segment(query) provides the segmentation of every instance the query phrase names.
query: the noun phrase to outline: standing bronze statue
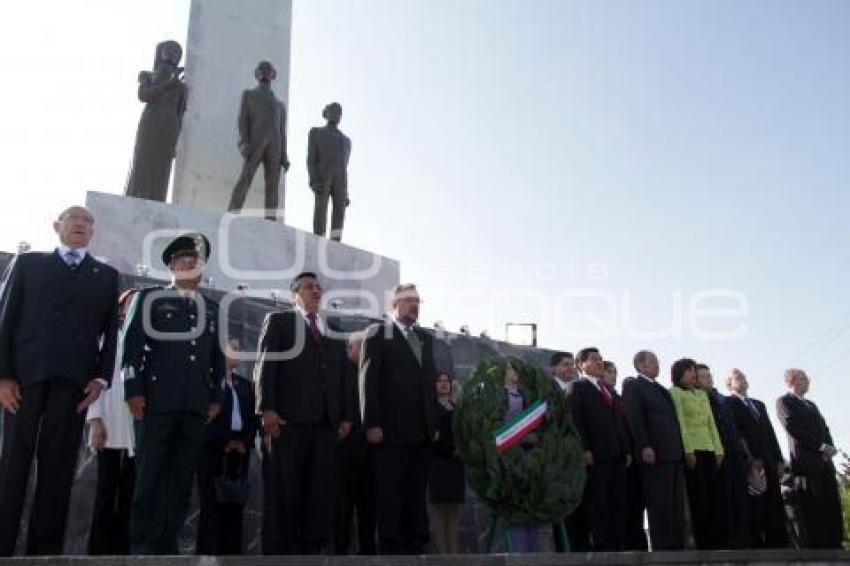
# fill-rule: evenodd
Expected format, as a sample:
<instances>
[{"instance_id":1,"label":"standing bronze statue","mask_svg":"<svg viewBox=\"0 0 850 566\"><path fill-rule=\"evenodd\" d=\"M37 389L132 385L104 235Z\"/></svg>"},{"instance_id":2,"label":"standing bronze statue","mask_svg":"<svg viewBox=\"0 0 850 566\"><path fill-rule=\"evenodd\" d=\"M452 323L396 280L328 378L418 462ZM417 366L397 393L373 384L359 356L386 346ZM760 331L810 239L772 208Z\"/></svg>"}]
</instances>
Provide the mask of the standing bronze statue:
<instances>
[{"instance_id":1,"label":"standing bronze statue","mask_svg":"<svg viewBox=\"0 0 850 566\"><path fill-rule=\"evenodd\" d=\"M270 84L276 77L276 70L269 61L260 61L255 70L255 77L259 83L256 88L243 91L238 121L239 139L238 148L245 161L239 178L234 188L228 210L233 211L241 210L254 175L260 163L263 163L265 180L265 197L266 219L275 220L277 216L280 170L281 166L286 172L289 167L286 145L286 110L284 104L276 98Z\"/></svg>"},{"instance_id":2,"label":"standing bronze statue","mask_svg":"<svg viewBox=\"0 0 850 566\"><path fill-rule=\"evenodd\" d=\"M165 202L166 198L172 163L184 113L187 105L187 89L182 79L184 69L178 65L182 57L182 49L176 41L164 41L157 45L153 70L139 73L138 99L146 104L138 125L132 165L125 191L128 196Z\"/></svg>"},{"instance_id":3,"label":"standing bronze statue","mask_svg":"<svg viewBox=\"0 0 850 566\"><path fill-rule=\"evenodd\" d=\"M324 107L322 115L327 121L326 126L312 128L309 133L307 162L310 188L315 192L314 226L314 235L325 236L326 231L328 199L332 200L333 207L330 239L340 241L343 227L346 207L350 204L347 183L347 167L351 150L351 141L338 128L342 112L341 105L335 102Z\"/></svg>"}]
</instances>

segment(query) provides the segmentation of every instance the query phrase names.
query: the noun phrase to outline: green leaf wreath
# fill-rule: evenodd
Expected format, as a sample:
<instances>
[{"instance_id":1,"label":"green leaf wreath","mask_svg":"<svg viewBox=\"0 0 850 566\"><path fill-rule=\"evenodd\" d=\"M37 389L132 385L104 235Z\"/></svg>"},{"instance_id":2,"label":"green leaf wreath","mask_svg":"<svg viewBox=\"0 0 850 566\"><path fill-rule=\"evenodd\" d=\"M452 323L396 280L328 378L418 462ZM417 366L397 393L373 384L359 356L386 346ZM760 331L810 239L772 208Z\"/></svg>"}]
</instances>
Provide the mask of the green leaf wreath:
<instances>
[{"instance_id":1,"label":"green leaf wreath","mask_svg":"<svg viewBox=\"0 0 850 566\"><path fill-rule=\"evenodd\" d=\"M555 522L563 519L579 504L585 484L585 473L581 458L581 443L573 426L565 397L544 371L516 358L486 360L480 363L464 386L454 414L454 437L458 455L465 465L469 484L483 503L502 519L514 524ZM508 363L520 374L518 386L528 405L538 400L547 401L548 409L545 420L536 431L539 443L532 447L517 445L500 454L496 450L493 433L505 423L506 402L504 391L504 376Z\"/></svg>"}]
</instances>

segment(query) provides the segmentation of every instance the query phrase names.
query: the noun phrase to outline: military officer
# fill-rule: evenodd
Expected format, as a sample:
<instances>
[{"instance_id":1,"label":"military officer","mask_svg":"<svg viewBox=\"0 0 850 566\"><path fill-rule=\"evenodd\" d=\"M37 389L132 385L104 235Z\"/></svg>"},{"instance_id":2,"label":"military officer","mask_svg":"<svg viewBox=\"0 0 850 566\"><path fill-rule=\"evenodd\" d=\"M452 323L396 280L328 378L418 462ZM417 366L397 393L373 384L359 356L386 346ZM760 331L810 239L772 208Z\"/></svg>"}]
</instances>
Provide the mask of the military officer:
<instances>
[{"instance_id":1,"label":"military officer","mask_svg":"<svg viewBox=\"0 0 850 566\"><path fill-rule=\"evenodd\" d=\"M202 234L185 234L172 241L161 256L172 275L171 286L145 289L138 294L127 316L124 355L125 397L133 415L137 442L137 478L131 510L131 549L133 554L178 554L178 535L186 518L193 479L202 449L206 423L219 412L225 364L218 337L218 305L197 291L204 265L209 256L209 241Z\"/></svg>"}]
</instances>

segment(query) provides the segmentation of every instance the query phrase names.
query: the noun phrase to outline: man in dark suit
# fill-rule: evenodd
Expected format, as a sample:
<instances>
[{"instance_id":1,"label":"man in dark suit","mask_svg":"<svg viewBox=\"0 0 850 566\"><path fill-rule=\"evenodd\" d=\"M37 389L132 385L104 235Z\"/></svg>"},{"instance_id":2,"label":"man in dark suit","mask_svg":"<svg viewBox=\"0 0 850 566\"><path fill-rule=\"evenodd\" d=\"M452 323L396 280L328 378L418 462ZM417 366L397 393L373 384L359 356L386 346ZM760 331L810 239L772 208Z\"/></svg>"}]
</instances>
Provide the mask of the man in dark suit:
<instances>
[{"instance_id":1,"label":"man in dark suit","mask_svg":"<svg viewBox=\"0 0 850 566\"><path fill-rule=\"evenodd\" d=\"M785 515L779 482L785 472L785 463L773 428L764 404L758 400L748 397L748 382L745 375L738 369L732 369L727 378L727 386L731 393L727 400L734 417L735 428L741 441L741 446L748 467L754 466L763 471L766 482L766 491L761 494L750 493L750 544L754 547L788 547L788 539L784 519Z\"/></svg>"},{"instance_id":2,"label":"man in dark suit","mask_svg":"<svg viewBox=\"0 0 850 566\"><path fill-rule=\"evenodd\" d=\"M573 383L570 399L573 413L573 421L581 439L584 449L583 457L587 472L586 497L592 547L594 551L622 551L625 537L625 519L627 507L625 486L626 470L631 464L630 443L625 415L620 403L604 380L604 369L603 360L597 348L585 348L578 353L577 360L582 378Z\"/></svg>"},{"instance_id":3,"label":"man in dark suit","mask_svg":"<svg viewBox=\"0 0 850 566\"><path fill-rule=\"evenodd\" d=\"M724 457L715 486L716 490L710 495L720 503L712 508L722 513L712 519L717 523L715 531L718 537L715 543L718 548L745 548L749 546L750 534L749 509L749 497L746 476L746 465L741 448L741 443L735 427L735 417L730 399L721 395L714 386L713 376L709 367L701 362L697 366L697 375L696 386L707 393L713 416L724 450Z\"/></svg>"},{"instance_id":4,"label":"man in dark suit","mask_svg":"<svg viewBox=\"0 0 850 566\"><path fill-rule=\"evenodd\" d=\"M344 341L332 335L319 313L323 290L315 273L303 272L295 277L291 286L295 307L292 311L270 313L265 319L259 340L259 355L255 371L263 430L271 438L273 471L270 475L275 481L276 554L318 554L326 543L331 525L332 509L334 451L336 440L347 437L351 429L354 407L350 388L346 386L347 361Z\"/></svg>"},{"instance_id":5,"label":"man in dark suit","mask_svg":"<svg viewBox=\"0 0 850 566\"><path fill-rule=\"evenodd\" d=\"M569 552L587 552L591 551L585 497L569 516L565 517L561 523L552 524L554 546L555 552L561 553L567 550L562 539L562 532L566 535ZM578 371L575 364L575 358L571 352L555 352L550 359L550 369L554 384L563 395L569 400L573 384L578 378Z\"/></svg>"},{"instance_id":6,"label":"man in dark suit","mask_svg":"<svg viewBox=\"0 0 850 566\"><path fill-rule=\"evenodd\" d=\"M346 208L349 204L347 177L347 168L351 150L351 141L338 128L342 112L341 105L335 102L324 107L322 115L328 122L325 126L310 129L308 140L308 156L307 161L310 187L315 192L314 225L314 234L321 236L326 234L328 200L332 199L331 239L340 241L343 228Z\"/></svg>"},{"instance_id":7,"label":"man in dark suit","mask_svg":"<svg viewBox=\"0 0 850 566\"><path fill-rule=\"evenodd\" d=\"M124 340L125 396L134 420L137 451L137 468L131 515L131 550L133 554L178 554L178 534L187 516L192 487L204 441L205 425L220 412L225 363L219 340L219 306L198 291L204 264L210 253L209 241L202 234L190 233L175 238L163 252L162 259L171 273L173 283L168 287L146 288L137 294L126 317Z\"/></svg>"},{"instance_id":8,"label":"man in dark suit","mask_svg":"<svg viewBox=\"0 0 850 566\"><path fill-rule=\"evenodd\" d=\"M672 399L667 389L656 382L659 371L658 360L654 353L644 350L637 353L634 358L634 366L638 373L637 379L625 381L623 388L623 400L634 440L635 454L640 468L649 521L652 551L684 549L684 478L682 467L684 451L678 419Z\"/></svg>"},{"instance_id":9,"label":"man in dark suit","mask_svg":"<svg viewBox=\"0 0 850 566\"><path fill-rule=\"evenodd\" d=\"M805 372L799 369L788 369L785 374L785 384L789 392L776 401L777 415L787 433L794 483L800 497L800 508L804 530L803 540L806 547L817 548L841 548L844 536L842 510L833 458L837 453L829 428L814 402L804 398L809 388L809 379Z\"/></svg>"},{"instance_id":10,"label":"man in dark suit","mask_svg":"<svg viewBox=\"0 0 850 566\"><path fill-rule=\"evenodd\" d=\"M290 164L287 155L286 130L286 110L284 104L277 99L271 88L271 83L276 77L276 70L269 61L260 61L255 70L255 77L259 85L253 89L245 90L242 95L238 123L239 136L238 147L244 161L240 176L233 190L228 210L233 211L241 210L257 169L262 162L264 168L266 218L276 221L279 198L280 169L288 170Z\"/></svg>"},{"instance_id":11,"label":"man in dark suit","mask_svg":"<svg viewBox=\"0 0 850 566\"><path fill-rule=\"evenodd\" d=\"M347 351L349 361L347 383L355 403L353 428L348 437L338 442L336 450L337 499L334 523L334 546L335 554L343 555L348 553L351 542L351 534L356 510L357 544L357 555L373 555L377 553L376 541L375 506L375 483L372 447L367 444L363 428L359 405L359 361L364 338L361 332L349 336Z\"/></svg>"},{"instance_id":12,"label":"man in dark suit","mask_svg":"<svg viewBox=\"0 0 850 566\"><path fill-rule=\"evenodd\" d=\"M381 554L422 554L430 537L426 505L426 486L428 475L429 451L437 430L435 381L437 372L433 356L433 338L415 325L419 315L420 297L414 284L404 284L396 287L392 303L393 311L391 320L370 327L361 358L361 373L365 380L364 426L367 431L367 440L376 447L376 461L379 550Z\"/></svg>"},{"instance_id":13,"label":"man in dark suit","mask_svg":"<svg viewBox=\"0 0 850 566\"><path fill-rule=\"evenodd\" d=\"M242 555L242 540L244 501L223 501L218 499L216 491L216 478L247 482L251 453L257 433L255 413L256 401L252 383L237 372L240 363L236 355L241 350L238 339L229 339L225 375L223 384L222 409L207 426L203 450L198 469L198 486L200 505L196 553L202 555Z\"/></svg>"},{"instance_id":14,"label":"man in dark suit","mask_svg":"<svg viewBox=\"0 0 850 566\"><path fill-rule=\"evenodd\" d=\"M61 245L54 251L18 255L9 266L0 291L0 403L3 409L3 445L0 460L0 557L14 554L33 454L38 462L37 483L27 535L27 554L62 554L69 500L87 407L95 401L111 380L114 366L118 321L118 273L85 251L93 235L94 218L84 207L70 207L53 223Z\"/></svg>"},{"instance_id":15,"label":"man in dark suit","mask_svg":"<svg viewBox=\"0 0 850 566\"><path fill-rule=\"evenodd\" d=\"M625 535L624 550L645 551L649 548L644 520L646 509L646 503L641 475L641 466L636 462L637 457L634 453L634 438L630 429L631 449L633 462L626 472L626 484L627 506L625 521ZM620 390L624 390L626 384L638 378L629 376L624 379ZM622 397L615 393L615 397L619 399L622 405ZM626 411L627 422L630 420Z\"/></svg>"}]
</instances>

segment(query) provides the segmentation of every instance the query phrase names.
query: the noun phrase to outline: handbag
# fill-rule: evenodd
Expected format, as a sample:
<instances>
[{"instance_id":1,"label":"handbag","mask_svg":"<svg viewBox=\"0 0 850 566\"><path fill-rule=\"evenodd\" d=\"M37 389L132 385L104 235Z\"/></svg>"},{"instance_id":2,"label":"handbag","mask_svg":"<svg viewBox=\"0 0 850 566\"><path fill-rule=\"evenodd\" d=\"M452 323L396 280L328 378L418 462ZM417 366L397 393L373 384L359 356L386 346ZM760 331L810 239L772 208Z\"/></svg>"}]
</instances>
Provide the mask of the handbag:
<instances>
[{"instance_id":1,"label":"handbag","mask_svg":"<svg viewBox=\"0 0 850 566\"><path fill-rule=\"evenodd\" d=\"M231 478L227 476L227 452L223 457L222 475L214 478L215 500L219 503L245 505L250 497L250 484L247 477Z\"/></svg>"},{"instance_id":2,"label":"handbag","mask_svg":"<svg viewBox=\"0 0 850 566\"><path fill-rule=\"evenodd\" d=\"M747 472L747 478L748 490L750 494L756 496L764 494L767 490L767 482L764 468L761 462L754 461L749 464Z\"/></svg>"}]
</instances>

